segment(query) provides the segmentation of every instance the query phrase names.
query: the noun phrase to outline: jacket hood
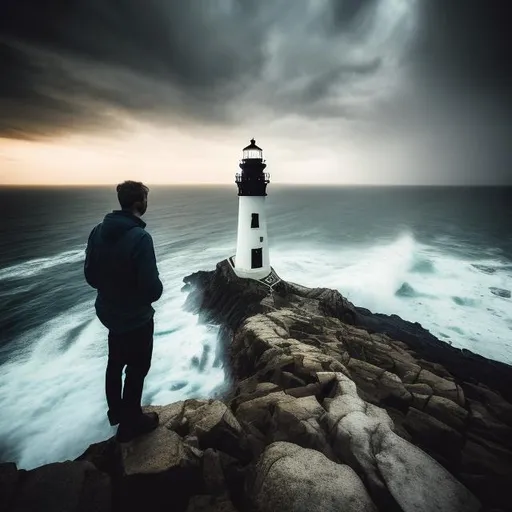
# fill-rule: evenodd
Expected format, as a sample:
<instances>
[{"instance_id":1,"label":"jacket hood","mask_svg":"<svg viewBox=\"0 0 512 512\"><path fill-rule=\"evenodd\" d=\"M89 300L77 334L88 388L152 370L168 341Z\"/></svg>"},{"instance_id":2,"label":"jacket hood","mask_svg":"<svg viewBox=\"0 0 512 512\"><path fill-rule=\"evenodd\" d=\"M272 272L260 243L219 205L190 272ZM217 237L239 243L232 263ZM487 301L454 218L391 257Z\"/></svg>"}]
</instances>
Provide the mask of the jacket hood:
<instances>
[{"instance_id":1,"label":"jacket hood","mask_svg":"<svg viewBox=\"0 0 512 512\"><path fill-rule=\"evenodd\" d=\"M124 210L115 210L106 215L100 226L100 237L106 242L114 242L120 239L128 231L135 227L145 228L146 223L134 215L130 211Z\"/></svg>"}]
</instances>

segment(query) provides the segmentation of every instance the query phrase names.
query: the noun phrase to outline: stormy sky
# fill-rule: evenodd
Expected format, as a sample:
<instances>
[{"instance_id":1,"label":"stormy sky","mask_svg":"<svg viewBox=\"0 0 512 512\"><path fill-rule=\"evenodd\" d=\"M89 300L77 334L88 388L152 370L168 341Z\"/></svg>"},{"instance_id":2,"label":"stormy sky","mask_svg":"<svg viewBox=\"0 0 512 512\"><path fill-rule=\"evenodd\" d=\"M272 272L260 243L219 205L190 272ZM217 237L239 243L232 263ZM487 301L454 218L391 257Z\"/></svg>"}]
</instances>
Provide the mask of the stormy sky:
<instances>
[{"instance_id":1,"label":"stormy sky","mask_svg":"<svg viewBox=\"0 0 512 512\"><path fill-rule=\"evenodd\" d=\"M510 145L512 133L512 62L508 0L173 0L0 0L0 183L109 183L128 178L154 182L231 182L242 147L254 136L263 147L275 181L292 183L405 184L512 184L512 159Z\"/></svg>"}]
</instances>

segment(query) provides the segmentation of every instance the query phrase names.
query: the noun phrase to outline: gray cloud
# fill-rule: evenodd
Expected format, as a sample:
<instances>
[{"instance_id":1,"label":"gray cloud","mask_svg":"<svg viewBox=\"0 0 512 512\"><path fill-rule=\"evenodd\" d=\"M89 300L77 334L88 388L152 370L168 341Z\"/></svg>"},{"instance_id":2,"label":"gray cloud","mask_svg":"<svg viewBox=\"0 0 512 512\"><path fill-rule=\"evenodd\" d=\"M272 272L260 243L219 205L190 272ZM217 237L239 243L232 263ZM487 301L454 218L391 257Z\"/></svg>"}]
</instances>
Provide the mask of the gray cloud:
<instances>
[{"instance_id":1,"label":"gray cloud","mask_svg":"<svg viewBox=\"0 0 512 512\"><path fill-rule=\"evenodd\" d=\"M252 116L270 120L290 116L326 122L331 128L334 120L351 123L362 137L411 141L425 154L430 147L438 159L442 152L451 166L476 140L484 150L472 162L475 177L485 167L496 181L511 180L512 164L507 146L512 127L512 115L504 107L512 98L512 64L506 14L507 0L495 0L492 4L474 0L206 0L72 0L2 0L0 14L0 137L37 138L73 131L123 130L122 120L132 117L165 124L205 123L235 125ZM446 140L453 140L454 147L447 147ZM457 137L449 137L457 129Z\"/></svg>"},{"instance_id":2,"label":"gray cloud","mask_svg":"<svg viewBox=\"0 0 512 512\"><path fill-rule=\"evenodd\" d=\"M150 0L142 4L136 0L85 0L66 3L58 1L17 0L4 3L0 24L4 74L11 76L11 84L0 85L0 98L3 114L0 123L2 134L37 136L46 130L50 133L82 124L85 129L94 127L94 116L90 111L96 112L98 126L110 126L103 114L105 106L157 119L172 114L215 122L234 122L241 103L248 101L248 96L269 108L322 116L340 84L350 87L362 77L376 73L381 66L382 56L378 51L365 49L366 41L357 39L355 30L363 17L368 24L370 8L375 9L376 2L313 2L309 0L296 0L292 6L287 0L235 1L197 0L193 2Z\"/></svg>"},{"instance_id":3,"label":"gray cloud","mask_svg":"<svg viewBox=\"0 0 512 512\"><path fill-rule=\"evenodd\" d=\"M18 0L2 4L0 18L0 34L2 74L11 78L6 82L0 81L1 132L37 136L42 131L59 131L82 124L84 128L106 125L103 113L105 106L139 114L168 114L173 111L206 118L219 117L219 103L233 96L247 76L257 74L263 60L261 34L256 30L251 3L239 1L230 9L224 11L211 7L220 3L202 0L191 2L150 0L142 4L136 0L88 0L65 3L57 1Z\"/></svg>"}]
</instances>

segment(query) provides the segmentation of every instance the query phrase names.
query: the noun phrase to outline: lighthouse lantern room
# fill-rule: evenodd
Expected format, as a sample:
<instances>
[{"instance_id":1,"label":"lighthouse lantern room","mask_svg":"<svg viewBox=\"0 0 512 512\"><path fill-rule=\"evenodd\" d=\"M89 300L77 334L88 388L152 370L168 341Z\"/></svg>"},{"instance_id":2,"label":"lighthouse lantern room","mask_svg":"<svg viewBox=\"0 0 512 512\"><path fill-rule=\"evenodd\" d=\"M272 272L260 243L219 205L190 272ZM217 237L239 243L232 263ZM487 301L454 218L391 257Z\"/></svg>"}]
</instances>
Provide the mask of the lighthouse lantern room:
<instances>
[{"instance_id":1,"label":"lighthouse lantern room","mask_svg":"<svg viewBox=\"0 0 512 512\"><path fill-rule=\"evenodd\" d=\"M239 165L241 172L236 174L235 181L238 187L239 205L236 257L234 259L234 270L238 277L261 280L269 276L272 271L269 259L269 249L267 231L267 222L265 208L266 187L270 180L270 175L264 172L266 164L263 158L263 150L256 145L256 141L252 139L250 144L243 149L242 159Z\"/></svg>"}]
</instances>

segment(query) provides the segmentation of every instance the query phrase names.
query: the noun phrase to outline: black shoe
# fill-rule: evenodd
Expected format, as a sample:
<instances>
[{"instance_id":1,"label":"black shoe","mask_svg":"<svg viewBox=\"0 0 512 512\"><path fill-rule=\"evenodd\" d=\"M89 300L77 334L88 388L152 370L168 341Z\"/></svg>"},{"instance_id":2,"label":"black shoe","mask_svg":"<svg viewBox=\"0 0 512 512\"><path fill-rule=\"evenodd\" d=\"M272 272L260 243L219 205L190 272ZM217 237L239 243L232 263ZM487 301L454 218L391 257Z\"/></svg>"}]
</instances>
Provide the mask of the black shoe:
<instances>
[{"instance_id":1,"label":"black shoe","mask_svg":"<svg viewBox=\"0 0 512 512\"><path fill-rule=\"evenodd\" d=\"M140 436L155 430L159 423L159 417L157 413L151 412L152 413L147 413L130 422L122 422L119 426L116 436L116 440L121 443L126 443Z\"/></svg>"},{"instance_id":2,"label":"black shoe","mask_svg":"<svg viewBox=\"0 0 512 512\"><path fill-rule=\"evenodd\" d=\"M107 415L110 425L113 426L117 425L120 423L120 419L119 415L109 410L107 411Z\"/></svg>"}]
</instances>

